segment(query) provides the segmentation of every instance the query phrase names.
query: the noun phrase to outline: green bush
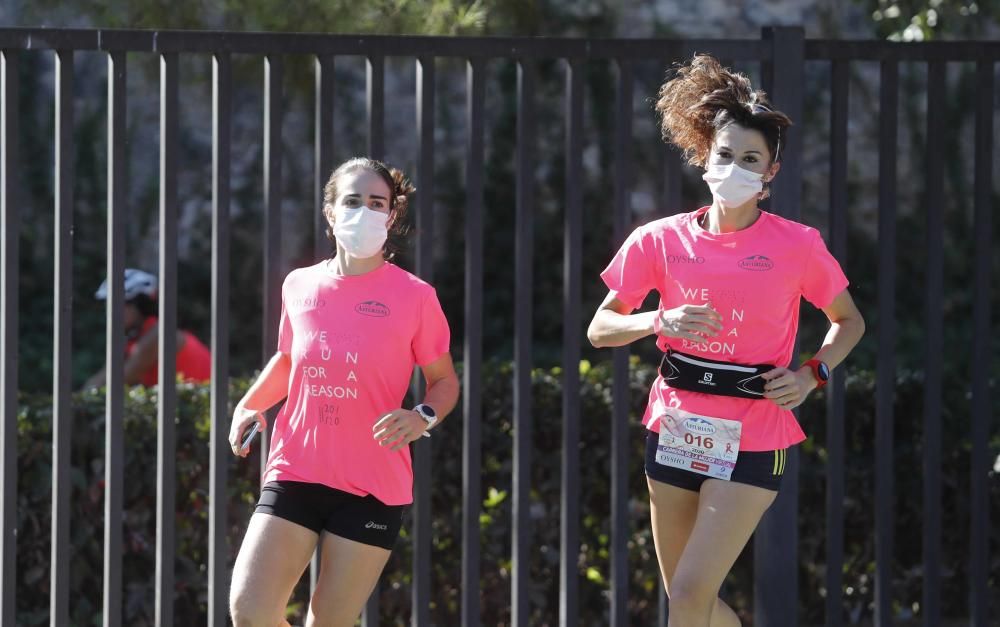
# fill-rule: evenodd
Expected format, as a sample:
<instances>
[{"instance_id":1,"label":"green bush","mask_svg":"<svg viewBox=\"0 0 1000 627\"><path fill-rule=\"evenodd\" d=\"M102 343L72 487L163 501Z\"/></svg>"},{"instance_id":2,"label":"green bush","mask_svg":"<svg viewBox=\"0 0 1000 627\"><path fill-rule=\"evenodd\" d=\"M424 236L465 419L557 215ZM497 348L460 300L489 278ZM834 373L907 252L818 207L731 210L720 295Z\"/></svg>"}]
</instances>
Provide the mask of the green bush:
<instances>
[{"instance_id":1,"label":"green bush","mask_svg":"<svg viewBox=\"0 0 1000 627\"><path fill-rule=\"evenodd\" d=\"M481 589L483 624L509 624L512 435L511 363L490 363L483 369ZM611 366L582 363L581 479L580 624L607 625L610 485ZM176 625L204 624L207 602L207 555L209 395L207 386L180 385L177 427L177 492ZM51 488L51 400L45 396L23 396L19 415L18 534L17 579L18 626L40 625L48 622ZM152 625L155 543L156 391L138 387L128 390L125 405L124 623L133 626ZM99 625L102 587L104 395L87 393L76 396L72 436L71 607L73 625ZM531 624L553 623L558 614L559 500L561 450L561 372L555 369L533 372ZM845 539L845 613L853 623L871 616L874 563L873 475L874 387L871 373L860 373L847 380ZM921 595L920 550L921 491L920 436L922 389L918 379L904 374L896 386L896 562L893 569L898 618L906 619ZM432 438L433 526L431 615L436 625L460 624L461 478L462 417L457 411ZM804 625L823 622L825 561L825 417L822 394L815 394L802 409L802 421L811 438L802 447L800 510L800 606ZM629 591L631 624L654 624L659 582L648 520L648 504L642 466L643 429L638 420L654 369L633 359L630 378L632 452L629 459L630 571ZM943 444L945 616L965 616L968 515L968 422L958 407L949 407ZM230 459L228 496L229 564L234 557L257 495L258 458ZM411 571L408 521L381 583L382 624L405 625L409 620ZM751 619L752 546L740 558L723 590L726 597L747 621ZM289 619L301 622L309 588L304 580L290 603ZM1000 569L1000 531L992 526L992 586ZM991 474L990 500L1000 503L1000 482ZM235 380L229 398L239 398L249 381ZM1000 450L1000 440L991 441L992 456Z\"/></svg>"}]
</instances>

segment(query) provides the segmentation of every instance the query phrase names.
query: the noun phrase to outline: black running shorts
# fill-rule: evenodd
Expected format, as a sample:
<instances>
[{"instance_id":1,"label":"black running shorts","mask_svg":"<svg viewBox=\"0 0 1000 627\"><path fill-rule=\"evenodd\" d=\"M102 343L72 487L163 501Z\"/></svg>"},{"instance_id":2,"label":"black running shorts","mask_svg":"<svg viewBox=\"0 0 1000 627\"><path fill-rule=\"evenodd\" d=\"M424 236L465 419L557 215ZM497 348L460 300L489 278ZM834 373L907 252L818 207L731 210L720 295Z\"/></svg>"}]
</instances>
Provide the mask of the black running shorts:
<instances>
[{"instance_id":1,"label":"black running shorts","mask_svg":"<svg viewBox=\"0 0 1000 627\"><path fill-rule=\"evenodd\" d=\"M751 485L774 491L779 490L787 459L788 448L773 451L751 452L740 451L731 477L730 481ZM648 430L646 437L645 464L646 475L653 480L696 492L699 491L704 481L711 478L702 474L658 463L655 459L659 434Z\"/></svg>"},{"instance_id":2,"label":"black running shorts","mask_svg":"<svg viewBox=\"0 0 1000 627\"><path fill-rule=\"evenodd\" d=\"M359 496L320 484L294 481L275 481L264 484L255 512L273 515L292 522L318 533L324 530L338 536L365 544L392 550L401 528L404 505L391 506L383 503L371 495Z\"/></svg>"}]
</instances>

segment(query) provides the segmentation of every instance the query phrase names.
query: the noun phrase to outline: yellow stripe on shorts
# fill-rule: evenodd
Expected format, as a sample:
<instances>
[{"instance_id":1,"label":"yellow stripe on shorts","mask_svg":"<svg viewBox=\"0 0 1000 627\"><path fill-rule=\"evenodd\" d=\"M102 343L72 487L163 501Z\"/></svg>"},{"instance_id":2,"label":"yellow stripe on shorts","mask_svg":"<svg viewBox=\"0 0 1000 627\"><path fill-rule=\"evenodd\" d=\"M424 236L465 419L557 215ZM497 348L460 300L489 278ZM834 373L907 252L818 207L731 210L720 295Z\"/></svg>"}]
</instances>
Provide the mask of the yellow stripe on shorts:
<instances>
[{"instance_id":1,"label":"yellow stripe on shorts","mask_svg":"<svg viewBox=\"0 0 1000 627\"><path fill-rule=\"evenodd\" d=\"M778 475L779 455L780 451L776 450L774 452L774 463L772 473L772 475Z\"/></svg>"},{"instance_id":2,"label":"yellow stripe on shorts","mask_svg":"<svg viewBox=\"0 0 1000 627\"><path fill-rule=\"evenodd\" d=\"M783 475L784 470L787 458L787 450L783 448L780 452L780 460L781 458L778 475Z\"/></svg>"}]
</instances>

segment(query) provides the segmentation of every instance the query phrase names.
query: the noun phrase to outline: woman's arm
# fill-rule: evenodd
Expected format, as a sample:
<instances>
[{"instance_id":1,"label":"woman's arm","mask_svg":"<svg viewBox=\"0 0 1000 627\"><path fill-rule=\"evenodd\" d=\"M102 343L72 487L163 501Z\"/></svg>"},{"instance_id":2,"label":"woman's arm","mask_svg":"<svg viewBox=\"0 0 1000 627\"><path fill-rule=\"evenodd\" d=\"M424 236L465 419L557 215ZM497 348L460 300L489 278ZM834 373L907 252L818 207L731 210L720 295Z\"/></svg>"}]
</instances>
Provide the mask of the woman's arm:
<instances>
[{"instance_id":1,"label":"woman's arm","mask_svg":"<svg viewBox=\"0 0 1000 627\"><path fill-rule=\"evenodd\" d=\"M153 324L136 342L130 354L125 360L123 369L124 373L123 380L126 385L134 385L140 383L147 372L156 365L158 356L158 324Z\"/></svg>"},{"instance_id":2,"label":"woman's arm","mask_svg":"<svg viewBox=\"0 0 1000 627\"><path fill-rule=\"evenodd\" d=\"M722 327L720 315L709 305L684 305L668 310L644 312L632 314L633 309L621 301L611 292L606 297L598 309L588 328L587 336L593 346L598 348L623 346L658 332L665 337L682 339L697 343L707 342L710 337L714 337Z\"/></svg>"},{"instance_id":3,"label":"woman's arm","mask_svg":"<svg viewBox=\"0 0 1000 627\"><path fill-rule=\"evenodd\" d=\"M267 363L261 373L236 406L232 420L228 439L234 454L245 457L249 452L249 447L245 452L239 449L244 430L253 422L257 420L262 430L266 428L266 422L262 414L287 396L291 366L290 355L279 351Z\"/></svg>"},{"instance_id":4,"label":"woman's arm","mask_svg":"<svg viewBox=\"0 0 1000 627\"><path fill-rule=\"evenodd\" d=\"M422 372L426 382L425 394L421 403L431 406L434 410L437 417L434 428L438 427L444 419L454 408L459 397L460 385L453 364L451 354L446 354L433 362L422 367Z\"/></svg>"},{"instance_id":5,"label":"woman's arm","mask_svg":"<svg viewBox=\"0 0 1000 627\"><path fill-rule=\"evenodd\" d=\"M124 360L123 369L123 381L125 385L134 385L142 382L142 378L149 369L156 365L158 353L158 340L157 325L153 325L146 333L137 340L129 356ZM82 389L90 389L102 387L106 382L106 368L102 367L99 371L92 376L84 385Z\"/></svg>"},{"instance_id":6,"label":"woman's arm","mask_svg":"<svg viewBox=\"0 0 1000 627\"><path fill-rule=\"evenodd\" d=\"M123 380L126 385L134 385L142 382L142 378L149 369L156 365L158 356L158 336L157 325L153 325L136 343L131 353L125 360L123 366ZM88 380L81 389L90 389L104 386L106 371L103 367ZM187 336L182 331L178 331L176 337L176 350L178 354L187 340Z\"/></svg>"},{"instance_id":7,"label":"woman's arm","mask_svg":"<svg viewBox=\"0 0 1000 627\"><path fill-rule=\"evenodd\" d=\"M863 336L866 328L865 322L860 312L857 308L848 290L844 289L828 307L822 309L831 324L820 349L813 358L823 361L832 369L844 361Z\"/></svg>"},{"instance_id":8,"label":"woman's arm","mask_svg":"<svg viewBox=\"0 0 1000 627\"><path fill-rule=\"evenodd\" d=\"M239 402L238 407L253 411L264 412L279 402L287 396L291 367L290 355L279 351L275 353L266 365L256 380L247 391Z\"/></svg>"},{"instance_id":9,"label":"woman's arm","mask_svg":"<svg viewBox=\"0 0 1000 627\"><path fill-rule=\"evenodd\" d=\"M434 428L438 427L444 419L455 407L459 394L459 383L450 354L445 354L433 362L421 367L426 383L426 391L421 403L432 407L437 417ZM406 409L397 409L380 418L373 427L373 436L381 446L388 446L394 451L399 450L419 438L428 428L428 423L416 412Z\"/></svg>"},{"instance_id":10,"label":"woman's arm","mask_svg":"<svg viewBox=\"0 0 1000 627\"><path fill-rule=\"evenodd\" d=\"M830 322L830 327L819 351L813 357L826 363L831 370L843 361L860 340L865 331L865 323L848 290L844 289L830 305L822 309ZM818 384L811 368L806 365L794 372L785 368L777 368L760 376L769 382L765 386L765 396L783 408L792 409L800 405Z\"/></svg>"}]
</instances>

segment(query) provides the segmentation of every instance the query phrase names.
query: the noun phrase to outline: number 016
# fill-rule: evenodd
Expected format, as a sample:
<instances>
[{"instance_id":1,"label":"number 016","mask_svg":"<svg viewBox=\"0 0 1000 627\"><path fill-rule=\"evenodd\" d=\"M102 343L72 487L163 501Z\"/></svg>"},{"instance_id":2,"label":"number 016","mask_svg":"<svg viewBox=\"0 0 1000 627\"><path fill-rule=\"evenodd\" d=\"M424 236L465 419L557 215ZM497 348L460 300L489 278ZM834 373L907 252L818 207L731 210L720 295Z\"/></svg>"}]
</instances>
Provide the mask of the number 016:
<instances>
[{"instance_id":1,"label":"number 016","mask_svg":"<svg viewBox=\"0 0 1000 627\"><path fill-rule=\"evenodd\" d=\"M714 442L712 438L699 435L695 435L690 433L685 433L684 439L687 444L697 446L701 448L709 449L713 449Z\"/></svg>"}]
</instances>

